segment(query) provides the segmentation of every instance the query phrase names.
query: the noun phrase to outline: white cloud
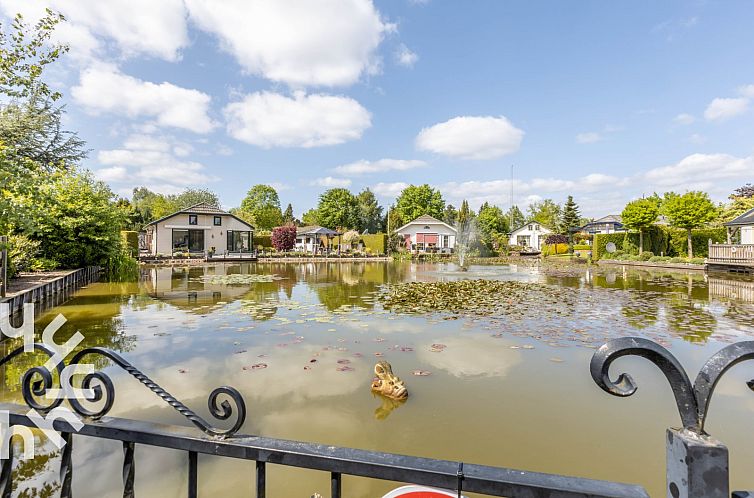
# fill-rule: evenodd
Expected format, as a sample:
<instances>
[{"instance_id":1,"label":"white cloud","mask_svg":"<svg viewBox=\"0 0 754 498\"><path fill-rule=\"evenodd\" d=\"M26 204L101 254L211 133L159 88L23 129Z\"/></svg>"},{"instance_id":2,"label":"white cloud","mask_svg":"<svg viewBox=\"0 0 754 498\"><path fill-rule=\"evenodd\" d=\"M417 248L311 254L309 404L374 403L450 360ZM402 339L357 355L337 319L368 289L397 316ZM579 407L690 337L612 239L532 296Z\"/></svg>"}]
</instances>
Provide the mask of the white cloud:
<instances>
[{"instance_id":1,"label":"white cloud","mask_svg":"<svg viewBox=\"0 0 754 498\"><path fill-rule=\"evenodd\" d=\"M718 121L726 120L743 113L748 109L749 99L745 97L741 97L737 98L716 98L709 104L704 113L704 115L707 120Z\"/></svg>"},{"instance_id":2,"label":"white cloud","mask_svg":"<svg viewBox=\"0 0 754 498\"><path fill-rule=\"evenodd\" d=\"M242 100L227 105L224 110L227 122L227 131L232 137L247 143L266 148L275 147L313 147L338 144L360 138L364 130L371 126L371 114L356 101L347 97L316 94L307 95L302 92L296 92L292 98L280 94L268 92L257 92L246 96Z\"/></svg>"},{"instance_id":3,"label":"white cloud","mask_svg":"<svg viewBox=\"0 0 754 498\"><path fill-rule=\"evenodd\" d=\"M98 169L93 172L97 179L106 182L122 182L128 178L127 169L121 166L112 166L114 167L104 168Z\"/></svg>"},{"instance_id":4,"label":"white cloud","mask_svg":"<svg viewBox=\"0 0 754 498\"><path fill-rule=\"evenodd\" d=\"M677 163L652 169L641 175L645 180L654 186L687 190L694 189L711 189L718 182L722 180L740 178L742 181L754 171L754 156L740 158L726 154L691 154Z\"/></svg>"},{"instance_id":5,"label":"white cloud","mask_svg":"<svg viewBox=\"0 0 754 498\"><path fill-rule=\"evenodd\" d=\"M596 132L587 132L583 133L576 134L576 142L581 144L585 144L594 143L602 140L602 136Z\"/></svg>"},{"instance_id":6,"label":"white cloud","mask_svg":"<svg viewBox=\"0 0 754 498\"><path fill-rule=\"evenodd\" d=\"M156 84L124 74L113 65L99 64L84 70L81 74L79 84L70 90L74 100L92 114L112 113L133 118L152 118L159 126L168 126L185 129L198 133L207 133L214 128L215 124L209 116L210 96L197 90L182 88L167 82Z\"/></svg>"},{"instance_id":7,"label":"white cloud","mask_svg":"<svg viewBox=\"0 0 754 498\"><path fill-rule=\"evenodd\" d=\"M309 185L329 188L344 188L349 187L352 183L350 179L341 178L337 178L329 176L327 177L318 178L309 183L311 184Z\"/></svg>"},{"instance_id":8,"label":"white cloud","mask_svg":"<svg viewBox=\"0 0 754 498\"><path fill-rule=\"evenodd\" d=\"M186 19L186 11L182 0L161 0L157 2L153 0L78 0L74 1L62 0L5 0L0 4L0 8L7 16L12 17L18 12L23 13L27 21L33 24L44 15L44 9L48 7L65 15L67 21L57 26L53 35L54 41L70 44L72 54L77 58L88 58L105 47L97 37L111 40L124 56L147 55L171 61L179 60L181 49L188 45L188 33Z\"/></svg>"},{"instance_id":9,"label":"white cloud","mask_svg":"<svg viewBox=\"0 0 754 498\"><path fill-rule=\"evenodd\" d=\"M397 182L389 183L381 182L372 186L371 190L377 195L382 197L393 198L398 196L402 190L409 186L408 184L403 182Z\"/></svg>"},{"instance_id":10,"label":"white cloud","mask_svg":"<svg viewBox=\"0 0 754 498\"><path fill-rule=\"evenodd\" d=\"M94 171L98 177L108 182L123 183L131 182L135 186L144 184L153 190L165 193L174 193L188 186L201 186L218 179L206 173L204 165L194 161L180 159L175 153L176 148L180 148L183 144L168 136L156 137L141 135L131 135L125 140L121 148L100 151L97 156L98 162L107 167Z\"/></svg>"},{"instance_id":11,"label":"white cloud","mask_svg":"<svg viewBox=\"0 0 754 498\"><path fill-rule=\"evenodd\" d=\"M701 144L706 143L707 140L706 137L700 134L696 133L693 134L688 137L688 141L694 144L700 145Z\"/></svg>"},{"instance_id":12,"label":"white cloud","mask_svg":"<svg viewBox=\"0 0 754 498\"><path fill-rule=\"evenodd\" d=\"M750 84L748 85L744 85L739 88L739 92L742 96L750 98L754 98L754 84Z\"/></svg>"},{"instance_id":13,"label":"white cloud","mask_svg":"<svg viewBox=\"0 0 754 498\"><path fill-rule=\"evenodd\" d=\"M402 66L412 68L415 64L419 58L417 54L409 49L405 44L401 44L398 49L395 53L395 58L397 63Z\"/></svg>"},{"instance_id":14,"label":"white cloud","mask_svg":"<svg viewBox=\"0 0 754 498\"><path fill-rule=\"evenodd\" d=\"M497 117L487 116L461 116L423 129L416 138L416 145L418 149L462 159L472 159L477 160L498 158L516 152L519 148L524 135L523 131L517 128L504 116Z\"/></svg>"},{"instance_id":15,"label":"white cloud","mask_svg":"<svg viewBox=\"0 0 754 498\"><path fill-rule=\"evenodd\" d=\"M675 124L682 125L689 125L695 123L696 119L693 115L685 113L681 113L676 116L673 120Z\"/></svg>"},{"instance_id":16,"label":"white cloud","mask_svg":"<svg viewBox=\"0 0 754 498\"><path fill-rule=\"evenodd\" d=\"M219 38L222 48L232 54L247 72L294 86L311 85L335 86L352 84L358 80L361 74L375 66L375 51L386 33L395 30L394 26L383 21L371 0L227 0L220 2L209 0L185 0L192 20L201 29L214 34Z\"/></svg>"},{"instance_id":17,"label":"white cloud","mask_svg":"<svg viewBox=\"0 0 754 498\"><path fill-rule=\"evenodd\" d=\"M364 174L379 173L384 173L388 171L404 171L427 166L426 162L419 160L411 160L389 159L386 158L375 161L362 160L336 167L332 171L340 175L349 176L355 176Z\"/></svg>"}]
</instances>

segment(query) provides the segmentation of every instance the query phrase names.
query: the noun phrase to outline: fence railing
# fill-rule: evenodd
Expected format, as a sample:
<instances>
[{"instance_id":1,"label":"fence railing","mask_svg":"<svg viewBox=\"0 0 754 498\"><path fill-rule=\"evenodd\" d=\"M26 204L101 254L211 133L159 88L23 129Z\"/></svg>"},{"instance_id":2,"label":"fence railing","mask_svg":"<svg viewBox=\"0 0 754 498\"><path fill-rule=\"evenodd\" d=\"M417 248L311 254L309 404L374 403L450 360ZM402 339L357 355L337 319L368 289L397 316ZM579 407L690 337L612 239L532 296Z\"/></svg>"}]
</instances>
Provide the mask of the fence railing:
<instances>
[{"instance_id":1,"label":"fence railing","mask_svg":"<svg viewBox=\"0 0 754 498\"><path fill-rule=\"evenodd\" d=\"M197 497L199 472L198 453L254 461L257 498L266 497L266 467L271 464L310 469L331 473L331 498L342 497L342 476L347 475L432 486L457 491L509 497L593 497L632 498L649 496L642 487L635 485L410 456L249 435L238 434L247 413L241 393L230 387L218 387L209 396L208 405L211 416L222 421L234 420L229 429L217 428L192 411L115 352L102 348L87 348L73 355L68 365L79 365L86 356L103 356L136 379L185 417L195 428L108 417L115 395L115 387L104 371L89 372L81 379L81 389L90 391L85 399L68 398L70 407L80 419L80 428L64 418L57 418L52 424L67 443L60 457L60 497L72 497L72 488L74 435L121 441L123 445L123 497L133 497L136 472L135 445L145 445L184 451L188 468L187 496ZM632 395L637 389L630 375L623 373L614 382L609 375L610 364L621 356L636 355L653 362L670 381L684 428L667 430L668 496L718 498L729 497L727 448L704 433L704 422L714 388L722 375L738 362L754 358L754 341L733 344L716 353L702 368L693 385L675 357L660 345L642 338L622 338L610 341L596 351L590 365L591 375L600 388L612 395L623 397ZM45 414L61 406L63 398L46 399L45 395L53 386L53 373L38 365L28 370L22 377L22 393L27 406L0 403L0 411L7 413L10 426L35 426L28 407ZM13 485L13 451L11 450L0 471L0 498L10 498ZM0 359L0 367L24 352L22 347ZM54 352L41 343L34 348L51 356ZM60 362L56 368L60 374L66 366Z\"/></svg>"},{"instance_id":2,"label":"fence railing","mask_svg":"<svg viewBox=\"0 0 754 498\"><path fill-rule=\"evenodd\" d=\"M735 263L740 264L750 264L754 265L754 244L741 244L737 245L721 244L709 244L709 251L707 259L709 263L714 263L731 264Z\"/></svg>"}]
</instances>

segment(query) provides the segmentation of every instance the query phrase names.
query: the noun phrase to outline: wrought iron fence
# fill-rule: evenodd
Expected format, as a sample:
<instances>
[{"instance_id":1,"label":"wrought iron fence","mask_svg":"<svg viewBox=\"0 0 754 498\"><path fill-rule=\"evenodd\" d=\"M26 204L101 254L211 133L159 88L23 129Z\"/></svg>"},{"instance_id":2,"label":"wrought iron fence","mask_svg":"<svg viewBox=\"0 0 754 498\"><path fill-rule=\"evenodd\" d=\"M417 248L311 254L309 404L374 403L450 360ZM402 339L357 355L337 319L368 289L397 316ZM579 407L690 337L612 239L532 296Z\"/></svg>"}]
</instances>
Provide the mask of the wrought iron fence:
<instances>
[{"instance_id":1,"label":"wrought iron fence","mask_svg":"<svg viewBox=\"0 0 754 498\"><path fill-rule=\"evenodd\" d=\"M494 496L519 497L593 497L633 498L649 496L642 487L635 485L410 456L249 435L237 434L245 420L246 408L242 395L232 387L223 386L211 391L208 400L209 413L220 421L234 421L229 429L221 429L199 416L115 352L102 348L87 348L73 355L68 365L79 365L87 355L102 355L136 379L185 417L195 428L111 417L107 415L115 399L115 385L104 371L89 372L81 380L81 388L90 392L85 399L67 399L68 403L84 424L79 428L64 419L54 420L53 427L66 441L60 461L60 497L72 497L72 488L74 435L121 441L123 445L123 497L133 497L137 470L134 453L136 444L186 451L188 471L187 495L196 498L199 473L198 455L202 454L254 461L256 472L256 497L266 497L266 467L271 464L310 469L331 473L331 497L342 497L342 476L347 475L433 486L457 491L459 496L465 491ZM693 384L676 358L662 346L642 338L622 338L608 342L596 351L590 365L591 374L597 385L609 394L622 397L630 396L638 389L630 375L622 372L614 382L609 375L610 366L618 358L630 355L643 357L655 364L670 382L684 428L668 430L667 457L667 497L731 497L728 486L728 453L725 447L704 432L704 422L714 388L723 374L737 363L754 358L754 341L733 344L714 354L702 368ZM57 376L42 366L31 367L22 377L22 395L27 406L0 403L0 410L7 411L10 426L31 426L36 422L29 416L29 407L46 414L62 404L63 398L46 400L45 396L66 366L61 362L56 366ZM13 452L10 444L10 452L0 471L0 498L10 498L13 487ZM0 367L24 352L22 347L0 359ZM52 357L54 352L41 343L34 348ZM737 492L733 496L747 496L746 492ZM754 390L754 380L747 384Z\"/></svg>"}]
</instances>

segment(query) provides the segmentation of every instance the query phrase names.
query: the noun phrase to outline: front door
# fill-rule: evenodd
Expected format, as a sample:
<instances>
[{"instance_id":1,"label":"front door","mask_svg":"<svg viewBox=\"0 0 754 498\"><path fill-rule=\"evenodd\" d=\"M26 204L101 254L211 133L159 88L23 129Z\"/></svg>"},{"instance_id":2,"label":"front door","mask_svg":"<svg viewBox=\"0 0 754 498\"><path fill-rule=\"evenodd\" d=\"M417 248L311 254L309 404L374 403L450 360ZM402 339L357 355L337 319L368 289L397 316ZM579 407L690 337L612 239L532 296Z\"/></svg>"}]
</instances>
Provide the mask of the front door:
<instances>
[{"instance_id":1,"label":"front door","mask_svg":"<svg viewBox=\"0 0 754 498\"><path fill-rule=\"evenodd\" d=\"M203 252L205 248L204 243L204 230L189 230L189 252Z\"/></svg>"}]
</instances>

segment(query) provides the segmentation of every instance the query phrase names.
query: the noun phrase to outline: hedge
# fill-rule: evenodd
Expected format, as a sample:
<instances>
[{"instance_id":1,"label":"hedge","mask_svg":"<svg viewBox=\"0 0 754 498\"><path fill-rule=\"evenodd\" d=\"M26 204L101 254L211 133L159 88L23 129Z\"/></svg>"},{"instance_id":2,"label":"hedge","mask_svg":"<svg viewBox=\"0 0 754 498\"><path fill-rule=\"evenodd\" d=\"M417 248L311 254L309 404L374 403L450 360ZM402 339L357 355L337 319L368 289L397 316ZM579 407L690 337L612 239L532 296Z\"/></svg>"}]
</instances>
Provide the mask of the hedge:
<instances>
[{"instance_id":1,"label":"hedge","mask_svg":"<svg viewBox=\"0 0 754 498\"><path fill-rule=\"evenodd\" d=\"M652 253L656 256L687 256L687 233L684 229L654 226L644 232L643 241L643 249ZM604 255L607 243L612 242L620 249L627 254L638 255L639 235L638 231L628 233L600 234L594 234L594 244L593 257L596 261ZM705 258L708 254L708 244L710 239L715 243L724 243L726 239L726 228L709 228L692 230L692 245L695 257Z\"/></svg>"},{"instance_id":2,"label":"hedge","mask_svg":"<svg viewBox=\"0 0 754 498\"><path fill-rule=\"evenodd\" d=\"M387 235L383 233L379 233L375 234L369 234L361 235L361 242L364 246L365 250L370 252L374 254L385 254L387 245Z\"/></svg>"},{"instance_id":3,"label":"hedge","mask_svg":"<svg viewBox=\"0 0 754 498\"><path fill-rule=\"evenodd\" d=\"M254 234L253 239L253 244L254 248L258 248L261 245L263 249L272 249L271 235L260 235Z\"/></svg>"},{"instance_id":4,"label":"hedge","mask_svg":"<svg viewBox=\"0 0 754 498\"><path fill-rule=\"evenodd\" d=\"M130 256L134 257L138 256L139 252L138 239L138 232L134 231L121 231L120 233L123 245L129 252Z\"/></svg>"},{"instance_id":5,"label":"hedge","mask_svg":"<svg viewBox=\"0 0 754 498\"><path fill-rule=\"evenodd\" d=\"M593 251L592 256L593 260L599 260L606 251L606 247L609 242L613 242L618 248L622 248L625 237L625 233L613 233L611 234L595 234L593 238Z\"/></svg>"},{"instance_id":6,"label":"hedge","mask_svg":"<svg viewBox=\"0 0 754 498\"><path fill-rule=\"evenodd\" d=\"M694 256L703 258L708 256L708 248L709 240L712 239L713 243L726 243L726 230L723 226L719 228L701 229L692 231L692 246ZM686 256L688 247L687 236L687 232L682 229L669 229L670 235L670 244L673 256Z\"/></svg>"},{"instance_id":7,"label":"hedge","mask_svg":"<svg viewBox=\"0 0 754 498\"><path fill-rule=\"evenodd\" d=\"M568 243L558 243L556 244L544 244L542 248L542 254L545 256L553 255L564 254L568 253Z\"/></svg>"}]
</instances>

